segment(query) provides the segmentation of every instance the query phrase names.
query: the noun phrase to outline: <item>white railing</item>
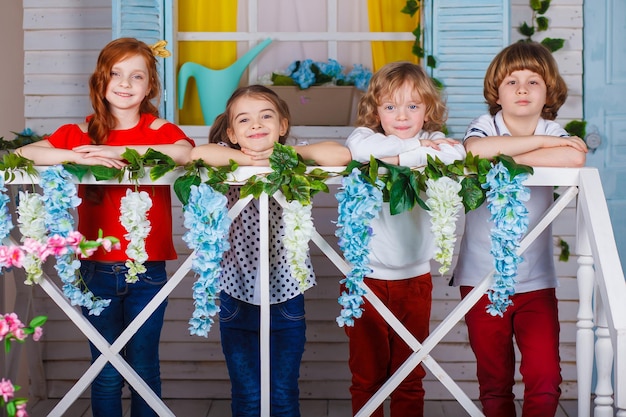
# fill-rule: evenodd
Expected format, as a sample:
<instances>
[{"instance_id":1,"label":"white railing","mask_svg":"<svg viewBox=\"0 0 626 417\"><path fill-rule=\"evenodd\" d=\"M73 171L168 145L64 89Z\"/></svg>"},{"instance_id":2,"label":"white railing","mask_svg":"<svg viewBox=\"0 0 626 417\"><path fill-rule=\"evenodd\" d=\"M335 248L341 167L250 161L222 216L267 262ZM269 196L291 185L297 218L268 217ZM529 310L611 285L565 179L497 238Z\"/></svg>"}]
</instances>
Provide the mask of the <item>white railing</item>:
<instances>
[{"instance_id":1,"label":"white railing","mask_svg":"<svg viewBox=\"0 0 626 417\"><path fill-rule=\"evenodd\" d=\"M524 251L541 231L545 229L569 203L577 197L577 235L575 252L578 256L579 309L577 316L576 356L578 380L578 417L590 416L592 394L595 394L594 416L626 416L626 285L615 242L608 211L598 171L593 168L570 169L564 168L535 168L535 173L524 184L535 186L560 186L566 189L544 215L541 221L521 242L520 252ZM184 262L163 288L113 344L109 345L76 308L72 307L55 283L47 276L40 286L69 318L102 353L51 412L48 416L62 416L86 389L105 364L110 361L160 416L174 416L171 411L120 356L119 351L155 309L181 281L190 269L193 253ZM408 344L414 352L398 370L356 415L360 417L369 416L416 366L423 362L450 392L471 416L483 416L481 411L435 361L429 353L477 301L490 284L491 274L465 298L461 301L424 342L420 343L393 315L382 302L369 292L366 296L369 300ZM269 322L268 196L263 194L260 198L261 273L262 278L261 293L261 380L263 389L261 402L262 416L269 416ZM349 266L344 260L316 231L312 240L342 272L348 272ZM255 173L263 172L268 169L245 167L235 172L233 177L240 181ZM143 179L143 183L170 185L177 178L178 172L172 172L154 183ZM231 217L236 217L246 204L241 200L228 212ZM117 184L117 181L100 181L86 178L80 183ZM32 184L33 179L18 177L11 184ZM593 392L594 352L597 382ZM284 204L283 195L275 195L277 202ZM325 166L326 171L341 171L343 168L332 169ZM337 177L329 182L339 182Z\"/></svg>"}]
</instances>

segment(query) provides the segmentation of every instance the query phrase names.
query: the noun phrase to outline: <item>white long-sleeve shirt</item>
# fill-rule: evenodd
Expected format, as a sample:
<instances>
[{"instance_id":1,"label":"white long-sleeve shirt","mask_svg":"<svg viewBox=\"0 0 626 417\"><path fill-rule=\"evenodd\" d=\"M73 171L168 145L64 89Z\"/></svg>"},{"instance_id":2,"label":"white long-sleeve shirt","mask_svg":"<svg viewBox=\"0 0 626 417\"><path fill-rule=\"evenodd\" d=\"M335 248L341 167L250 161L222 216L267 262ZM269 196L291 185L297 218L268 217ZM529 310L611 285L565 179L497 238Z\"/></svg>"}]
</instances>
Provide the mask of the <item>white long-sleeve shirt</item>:
<instances>
[{"instance_id":1,"label":"white long-sleeve shirt","mask_svg":"<svg viewBox=\"0 0 626 417\"><path fill-rule=\"evenodd\" d=\"M430 262L435 249L434 238L430 229L430 215L418 205L409 211L391 216L389 204L385 203L378 218L372 220L373 234L370 247L370 266L373 271L368 277L387 280L405 279L431 272ZM377 158L399 156L400 165L417 166L426 164L427 155L437 156L446 164L465 157L465 150L461 144L456 145L440 144L440 150L420 146L419 139L438 139L446 137L440 132L429 132L421 131L416 137L409 139L401 139L395 136L386 136L364 127L359 127L347 138L346 145L350 150L354 159L361 162L369 162L371 154Z\"/></svg>"}]
</instances>

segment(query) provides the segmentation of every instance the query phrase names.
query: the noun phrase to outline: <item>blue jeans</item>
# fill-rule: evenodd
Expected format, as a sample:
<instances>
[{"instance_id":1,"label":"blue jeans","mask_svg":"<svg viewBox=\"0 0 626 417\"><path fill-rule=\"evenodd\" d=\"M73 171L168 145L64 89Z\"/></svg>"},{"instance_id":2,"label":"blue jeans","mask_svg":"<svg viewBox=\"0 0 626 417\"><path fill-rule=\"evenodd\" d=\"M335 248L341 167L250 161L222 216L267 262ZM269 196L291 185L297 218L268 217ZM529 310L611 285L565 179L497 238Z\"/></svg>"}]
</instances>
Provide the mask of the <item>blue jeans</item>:
<instances>
[{"instance_id":1,"label":"blue jeans","mask_svg":"<svg viewBox=\"0 0 626 417\"><path fill-rule=\"evenodd\" d=\"M220 296L220 329L222 346L231 381L232 406L232 417L260 417L260 400L261 396L260 375L260 307L236 299L221 291ZM306 338L305 334L306 328L304 306L304 297L301 293L297 297L282 303L270 305L270 411L272 417L300 417L298 381L300 366Z\"/></svg>"},{"instance_id":2,"label":"blue jeans","mask_svg":"<svg viewBox=\"0 0 626 417\"><path fill-rule=\"evenodd\" d=\"M165 261L145 262L147 272L139 276L139 280L133 284L125 283L125 274L127 270L123 263L103 263L91 261L82 261L81 272L85 284L95 296L112 300L99 316L90 315L83 307L83 313L104 338L111 344L152 299L167 281ZM156 394L161 396L161 387L159 357L159 342L167 301L164 301L143 325L119 353ZM93 417L122 417L122 391L124 380L120 373L108 362L90 386ZM131 417L158 416L131 386ZM90 342L92 361L102 353Z\"/></svg>"}]
</instances>

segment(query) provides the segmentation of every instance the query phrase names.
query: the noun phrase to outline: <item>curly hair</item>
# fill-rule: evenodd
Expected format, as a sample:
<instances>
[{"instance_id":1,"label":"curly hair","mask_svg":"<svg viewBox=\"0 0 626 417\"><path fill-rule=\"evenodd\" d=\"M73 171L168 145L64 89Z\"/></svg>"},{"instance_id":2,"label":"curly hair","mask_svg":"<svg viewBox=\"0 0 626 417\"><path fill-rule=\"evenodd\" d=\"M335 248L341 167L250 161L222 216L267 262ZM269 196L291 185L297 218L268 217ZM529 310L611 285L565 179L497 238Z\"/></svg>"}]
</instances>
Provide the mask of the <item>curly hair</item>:
<instances>
[{"instance_id":1,"label":"curly hair","mask_svg":"<svg viewBox=\"0 0 626 417\"><path fill-rule=\"evenodd\" d=\"M211 126L209 134L209 143L227 143L231 148L240 149L240 146L231 142L228 136L228 129L231 128L234 120L233 108L236 102L242 98L251 98L265 100L273 104L277 110L280 120L287 120L287 128L284 134L279 137L279 143L284 144L289 136L290 130L290 113L287 103L281 98L271 89L262 85L251 85L237 88L227 102L225 111L222 114L218 115Z\"/></svg>"},{"instance_id":2,"label":"curly hair","mask_svg":"<svg viewBox=\"0 0 626 417\"><path fill-rule=\"evenodd\" d=\"M377 109L382 103L384 99L391 97L406 84L409 83L421 99L422 103L426 106L425 121L423 129L430 132L442 130L447 118L447 112L444 100L440 91L432 80L421 66L410 62L401 61L386 64L372 76L367 92L363 95L359 101L357 115L357 125L369 128L380 133L384 133L380 120Z\"/></svg>"},{"instance_id":3,"label":"curly hair","mask_svg":"<svg viewBox=\"0 0 626 417\"><path fill-rule=\"evenodd\" d=\"M568 97L567 85L559 73L558 66L551 52L544 46L536 42L521 40L503 49L491 62L486 73L484 83L484 96L489 107L490 114L494 115L503 108L497 102L499 97L498 90L500 85L505 78L515 71L528 70L540 75L546 84L546 102L542 111L541 117L548 120L554 120L557 116L558 111Z\"/></svg>"},{"instance_id":4,"label":"curly hair","mask_svg":"<svg viewBox=\"0 0 626 417\"><path fill-rule=\"evenodd\" d=\"M89 80L90 98L94 112L93 117L89 120L88 133L93 142L97 144L105 143L109 133L116 125L116 120L110 111L106 96L106 91L111 78L111 70L115 64L131 56L139 55L144 58L148 71L149 84L148 93L140 105L140 114L148 113L158 117L158 108L152 101L159 98L161 89L157 68L157 61L151 48L145 43L134 38L119 38L108 43L100 52L95 69Z\"/></svg>"}]
</instances>

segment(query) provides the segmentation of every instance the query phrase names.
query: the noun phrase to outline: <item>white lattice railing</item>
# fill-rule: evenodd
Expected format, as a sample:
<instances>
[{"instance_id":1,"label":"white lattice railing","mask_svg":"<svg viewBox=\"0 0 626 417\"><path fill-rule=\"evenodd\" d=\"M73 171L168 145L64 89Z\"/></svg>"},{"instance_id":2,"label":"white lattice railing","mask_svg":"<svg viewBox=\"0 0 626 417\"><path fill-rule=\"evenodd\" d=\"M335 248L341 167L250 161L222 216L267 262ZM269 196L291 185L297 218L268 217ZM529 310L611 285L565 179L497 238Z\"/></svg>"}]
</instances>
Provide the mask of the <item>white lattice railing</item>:
<instances>
[{"instance_id":1,"label":"white lattice railing","mask_svg":"<svg viewBox=\"0 0 626 417\"><path fill-rule=\"evenodd\" d=\"M574 253L578 255L579 310L577 316L576 356L578 380L578 417L589 416L592 394L595 394L594 416L626 415L626 285L613 235L609 214L598 172L595 168L570 169L564 168L536 168L535 173L524 184L535 186L562 186L565 190L544 215L541 221L524 239L519 250L523 252L542 230L549 225L568 204L576 198L577 237ZM110 345L95 330L76 308L72 307L53 281L47 276L41 285L44 290L69 318L103 353L48 415L61 416L84 391L107 361L111 362L160 416L174 416L168 407L157 397L118 353L124 345L156 308L182 280L190 269L192 254L117 341ZM356 415L361 417L370 415L408 374L422 361L452 394L471 416L482 416L482 412L434 360L429 354L432 350L475 303L490 285L491 274L465 298L460 302L422 344L418 342L377 298L368 293L367 298L412 348L414 352L400 368ZM261 328L262 416L269 416L269 368L269 323L268 196L264 194L260 196L261 277ZM312 240L343 273L350 268L341 256L316 231ZM240 181L265 169L248 167L237 170L234 177ZM172 172L152 184L171 184L177 177L177 172ZM231 217L236 217L244 206L243 199L229 211ZM106 182L85 178L81 183L118 184L117 180ZM10 184L32 184L33 179L19 177ZM597 382L594 391L592 385L594 366L594 352ZM276 195L277 202L284 203L282 195Z\"/></svg>"}]
</instances>

